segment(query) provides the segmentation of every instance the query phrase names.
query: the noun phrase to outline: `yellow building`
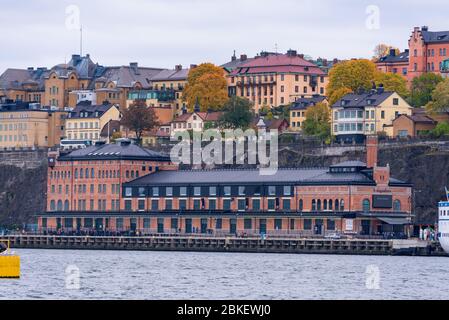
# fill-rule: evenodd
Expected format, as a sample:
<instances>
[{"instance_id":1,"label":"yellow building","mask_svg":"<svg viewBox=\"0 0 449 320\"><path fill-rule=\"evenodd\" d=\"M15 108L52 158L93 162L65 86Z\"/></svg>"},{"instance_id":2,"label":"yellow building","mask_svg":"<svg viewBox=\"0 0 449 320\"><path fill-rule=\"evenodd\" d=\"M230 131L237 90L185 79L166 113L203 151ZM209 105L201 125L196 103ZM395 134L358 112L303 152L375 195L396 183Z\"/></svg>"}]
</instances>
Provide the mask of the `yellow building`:
<instances>
[{"instance_id":1,"label":"yellow building","mask_svg":"<svg viewBox=\"0 0 449 320\"><path fill-rule=\"evenodd\" d=\"M37 105L31 107L27 104L17 104L0 104L0 148L35 147L52 147L58 144L63 134L64 128L64 122L68 112L42 109Z\"/></svg>"},{"instance_id":2,"label":"yellow building","mask_svg":"<svg viewBox=\"0 0 449 320\"><path fill-rule=\"evenodd\" d=\"M293 50L289 50L286 54L282 54L262 52L261 55L240 64L227 75L229 94L244 97L252 101L256 112L265 106L270 107L275 107L292 104L296 99L302 96L315 95L326 95L326 88L328 81L328 75L316 65L304 59L303 55L297 53Z\"/></svg>"},{"instance_id":3,"label":"yellow building","mask_svg":"<svg viewBox=\"0 0 449 320\"><path fill-rule=\"evenodd\" d=\"M303 127L304 123L306 119L306 113L309 108L313 108L317 103L323 103L328 104L326 97L318 95L307 97L300 97L293 103L290 108L290 125L289 129L292 131L301 131Z\"/></svg>"},{"instance_id":4,"label":"yellow building","mask_svg":"<svg viewBox=\"0 0 449 320\"><path fill-rule=\"evenodd\" d=\"M395 92L390 92L384 91L381 87L368 92L352 93L346 95L332 106L332 127L331 125L332 134L336 136L337 141L350 142L360 142L364 141L367 135L380 134L384 134L388 136L393 136L392 123L400 114L411 115L413 109L400 95Z\"/></svg>"},{"instance_id":5,"label":"yellow building","mask_svg":"<svg viewBox=\"0 0 449 320\"><path fill-rule=\"evenodd\" d=\"M112 104L92 105L89 103L80 103L74 110L70 112L65 125L65 138L71 140L90 140L93 142L99 141L101 138L100 134L103 128L112 120L116 121L120 120L120 112L118 106Z\"/></svg>"}]
</instances>

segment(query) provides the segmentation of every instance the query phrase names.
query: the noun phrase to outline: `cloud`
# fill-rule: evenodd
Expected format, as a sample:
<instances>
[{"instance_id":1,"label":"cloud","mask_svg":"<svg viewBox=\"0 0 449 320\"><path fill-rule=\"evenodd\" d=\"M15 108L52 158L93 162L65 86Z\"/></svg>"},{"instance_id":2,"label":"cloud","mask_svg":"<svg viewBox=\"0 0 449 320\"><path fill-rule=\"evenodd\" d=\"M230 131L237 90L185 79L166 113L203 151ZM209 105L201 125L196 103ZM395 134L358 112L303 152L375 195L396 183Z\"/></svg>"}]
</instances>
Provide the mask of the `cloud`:
<instances>
[{"instance_id":1,"label":"cloud","mask_svg":"<svg viewBox=\"0 0 449 320\"><path fill-rule=\"evenodd\" d=\"M413 27L428 24L432 30L449 28L444 11L445 1L429 0L425 2L414 0L389 1L385 0L234 0L114 0L106 1L84 0L61 1L47 0L24 1L2 0L0 27L4 46L0 53L0 71L9 67L50 66L70 60L70 54L79 52L79 31L66 29L66 6L75 5L80 9L80 21L83 26L84 44L84 53L88 52L94 60L104 65L123 65L136 60L141 66L170 67L180 63L184 65L209 61L219 64L228 61L234 49L239 53L254 55L262 50L274 51L276 46L280 52L292 48L315 57L339 58L370 57L375 44L382 42L404 48ZM368 30L365 25L367 5L378 5L380 12L380 30Z\"/></svg>"}]
</instances>

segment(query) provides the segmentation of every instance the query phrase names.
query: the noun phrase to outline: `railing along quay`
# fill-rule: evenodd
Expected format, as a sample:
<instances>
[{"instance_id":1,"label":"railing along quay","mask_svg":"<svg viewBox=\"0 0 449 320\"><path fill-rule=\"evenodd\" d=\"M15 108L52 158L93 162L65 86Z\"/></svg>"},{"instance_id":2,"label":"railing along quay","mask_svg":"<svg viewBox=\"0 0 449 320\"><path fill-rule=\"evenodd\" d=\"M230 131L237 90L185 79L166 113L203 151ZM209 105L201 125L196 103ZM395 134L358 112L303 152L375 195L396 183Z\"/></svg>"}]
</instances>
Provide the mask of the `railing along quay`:
<instances>
[{"instance_id":1,"label":"railing along quay","mask_svg":"<svg viewBox=\"0 0 449 320\"><path fill-rule=\"evenodd\" d=\"M193 251L216 252L242 252L265 253L290 253L339 254L374 255L445 255L436 244L425 244L417 245L411 244L407 246L402 245L399 250L394 240L354 239L303 239L281 238L269 239L252 237L248 238L226 237L202 237L186 236L168 237L164 236L140 237L106 237L84 236L61 236L18 235L2 237L10 242L12 248L40 249L65 249L88 250L129 250L152 251Z\"/></svg>"}]
</instances>

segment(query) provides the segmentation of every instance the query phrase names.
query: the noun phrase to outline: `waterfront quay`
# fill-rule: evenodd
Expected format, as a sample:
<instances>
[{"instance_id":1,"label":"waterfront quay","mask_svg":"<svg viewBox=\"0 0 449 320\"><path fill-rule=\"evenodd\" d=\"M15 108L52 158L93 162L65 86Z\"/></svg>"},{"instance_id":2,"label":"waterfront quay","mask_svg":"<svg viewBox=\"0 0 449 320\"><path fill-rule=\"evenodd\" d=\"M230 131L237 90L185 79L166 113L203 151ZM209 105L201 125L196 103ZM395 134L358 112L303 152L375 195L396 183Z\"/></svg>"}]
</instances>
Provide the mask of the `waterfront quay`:
<instances>
[{"instance_id":1,"label":"waterfront quay","mask_svg":"<svg viewBox=\"0 0 449 320\"><path fill-rule=\"evenodd\" d=\"M292 238L281 237L277 238L253 237L242 238L238 237L229 237L166 235L139 237L96 236L28 235L10 235L3 238L9 240L12 248L41 249L105 250L167 251L229 252L267 253L314 254L368 255L398 255L421 256L447 256L437 242L430 242L415 240L346 239Z\"/></svg>"}]
</instances>

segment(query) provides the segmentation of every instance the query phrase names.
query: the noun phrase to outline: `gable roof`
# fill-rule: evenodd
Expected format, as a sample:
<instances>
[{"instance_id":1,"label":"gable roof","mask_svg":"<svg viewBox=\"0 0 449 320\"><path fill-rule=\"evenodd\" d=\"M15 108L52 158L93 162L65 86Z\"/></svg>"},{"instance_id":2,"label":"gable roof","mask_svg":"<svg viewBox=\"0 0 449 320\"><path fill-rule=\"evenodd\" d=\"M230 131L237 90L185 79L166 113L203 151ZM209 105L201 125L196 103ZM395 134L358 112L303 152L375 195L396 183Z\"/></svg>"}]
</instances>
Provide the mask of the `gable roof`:
<instances>
[{"instance_id":1,"label":"gable roof","mask_svg":"<svg viewBox=\"0 0 449 320\"><path fill-rule=\"evenodd\" d=\"M321 75L325 75L325 72L315 64L304 59L297 55L281 54L265 54L267 55L257 57L243 64L239 65L236 69L231 72L232 75L248 74L267 73L279 72L280 73L297 73Z\"/></svg>"},{"instance_id":2,"label":"gable roof","mask_svg":"<svg viewBox=\"0 0 449 320\"><path fill-rule=\"evenodd\" d=\"M176 70L177 69L170 70L166 69L168 70L163 70L156 74L151 78L151 81L183 81L187 80L187 79L190 69L186 69Z\"/></svg>"},{"instance_id":3,"label":"gable roof","mask_svg":"<svg viewBox=\"0 0 449 320\"><path fill-rule=\"evenodd\" d=\"M143 148L129 142L118 142L113 144L100 144L81 149L76 150L66 155L60 156L58 160L61 161L72 161L76 160L80 161L99 160L143 160L166 161L170 161L170 156L162 153Z\"/></svg>"},{"instance_id":4,"label":"gable roof","mask_svg":"<svg viewBox=\"0 0 449 320\"><path fill-rule=\"evenodd\" d=\"M325 96L313 96L306 98L304 97L296 99L296 100L290 108L290 110L304 110L318 103L322 102L327 99Z\"/></svg>"},{"instance_id":5,"label":"gable roof","mask_svg":"<svg viewBox=\"0 0 449 320\"><path fill-rule=\"evenodd\" d=\"M70 112L69 118L71 119L78 118L99 118L112 107L115 107L115 105L109 103L105 103L100 105L91 105L91 101L84 101L80 103Z\"/></svg>"},{"instance_id":6,"label":"gable roof","mask_svg":"<svg viewBox=\"0 0 449 320\"><path fill-rule=\"evenodd\" d=\"M407 50L399 54L392 55L391 53L387 55L380 58L377 62L378 63L408 63L409 61L409 51Z\"/></svg>"},{"instance_id":7,"label":"gable roof","mask_svg":"<svg viewBox=\"0 0 449 320\"><path fill-rule=\"evenodd\" d=\"M423 39L425 43L449 43L449 31L436 31L436 32L425 30L421 30L421 34Z\"/></svg>"},{"instance_id":8,"label":"gable roof","mask_svg":"<svg viewBox=\"0 0 449 320\"><path fill-rule=\"evenodd\" d=\"M352 93L347 94L331 106L333 108L337 107L352 108L362 108L368 106L377 106L379 105L396 92L388 91L380 91L382 92L376 91L377 92L372 92L360 94ZM346 101L343 106L342 101Z\"/></svg>"}]
</instances>

